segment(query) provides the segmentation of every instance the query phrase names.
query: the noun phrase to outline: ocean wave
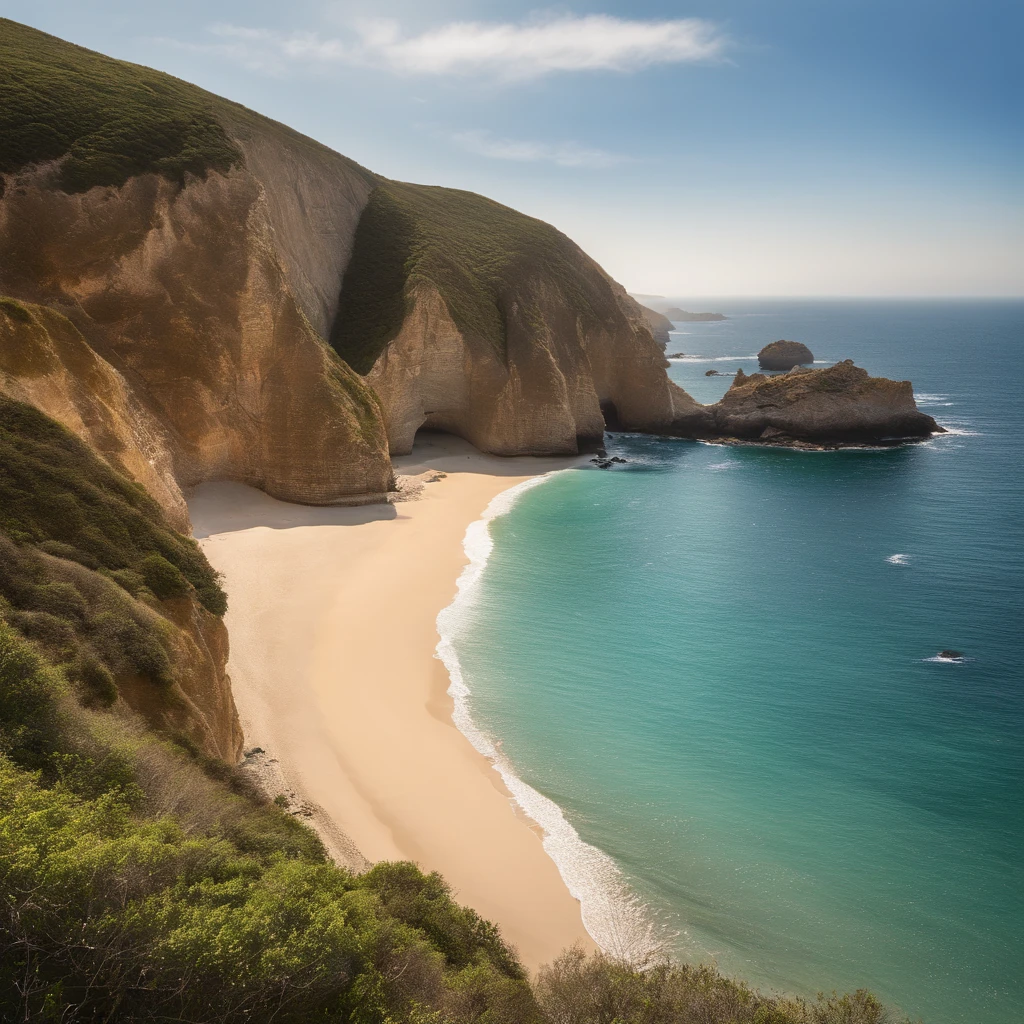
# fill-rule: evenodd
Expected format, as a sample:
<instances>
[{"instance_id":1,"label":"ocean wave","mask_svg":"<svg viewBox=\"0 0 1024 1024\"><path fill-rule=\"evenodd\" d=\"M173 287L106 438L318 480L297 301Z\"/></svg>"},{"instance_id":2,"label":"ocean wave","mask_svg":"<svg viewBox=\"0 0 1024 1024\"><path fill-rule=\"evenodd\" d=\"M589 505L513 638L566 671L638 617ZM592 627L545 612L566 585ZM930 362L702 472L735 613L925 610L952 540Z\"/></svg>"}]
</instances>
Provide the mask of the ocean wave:
<instances>
[{"instance_id":1,"label":"ocean wave","mask_svg":"<svg viewBox=\"0 0 1024 1024\"><path fill-rule=\"evenodd\" d=\"M950 424L940 424L945 429L945 435L935 435L936 439L940 439L945 436L952 437L975 436L982 436L982 432L967 429Z\"/></svg>"},{"instance_id":2,"label":"ocean wave","mask_svg":"<svg viewBox=\"0 0 1024 1024\"><path fill-rule=\"evenodd\" d=\"M713 471L722 471L734 469L738 467L739 463L735 462L721 462L719 463L710 464L707 468Z\"/></svg>"},{"instance_id":3,"label":"ocean wave","mask_svg":"<svg viewBox=\"0 0 1024 1024\"><path fill-rule=\"evenodd\" d=\"M492 500L480 519L469 525L463 544L469 561L458 578L456 598L437 616L437 629L441 638L436 648L437 656L445 664L451 681L448 691L453 700L452 720L479 753L488 758L521 809L542 828L544 849L556 865L563 880L573 897L580 901L583 925L600 948L610 955L641 965L662 954L667 940L658 935L649 910L628 885L615 861L603 851L583 841L557 804L521 780L497 743L473 721L471 709L471 694L453 641L493 550L490 521L509 512L522 494L567 470L560 470L527 480L503 492Z\"/></svg>"},{"instance_id":4,"label":"ocean wave","mask_svg":"<svg viewBox=\"0 0 1024 1024\"><path fill-rule=\"evenodd\" d=\"M946 394L920 393L915 393L914 398L917 405L925 407L951 407L958 403L949 400L950 396Z\"/></svg>"},{"instance_id":5,"label":"ocean wave","mask_svg":"<svg viewBox=\"0 0 1024 1024\"><path fill-rule=\"evenodd\" d=\"M886 561L891 564L904 566L909 564L910 555L901 553L897 553L887 557Z\"/></svg>"},{"instance_id":6,"label":"ocean wave","mask_svg":"<svg viewBox=\"0 0 1024 1024\"><path fill-rule=\"evenodd\" d=\"M933 663L956 664L962 664L972 660L962 656L958 657L943 657L939 654L931 657L921 659L922 662Z\"/></svg>"}]
</instances>

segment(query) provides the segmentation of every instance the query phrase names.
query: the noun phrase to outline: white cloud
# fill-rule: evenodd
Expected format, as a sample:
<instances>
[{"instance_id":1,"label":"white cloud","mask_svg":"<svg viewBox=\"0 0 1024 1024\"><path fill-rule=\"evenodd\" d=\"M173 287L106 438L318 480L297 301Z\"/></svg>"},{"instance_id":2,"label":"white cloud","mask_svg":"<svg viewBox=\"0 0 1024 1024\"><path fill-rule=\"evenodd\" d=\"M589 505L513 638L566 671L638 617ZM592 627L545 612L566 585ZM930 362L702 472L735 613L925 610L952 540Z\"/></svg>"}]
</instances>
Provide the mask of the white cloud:
<instances>
[{"instance_id":1,"label":"white cloud","mask_svg":"<svg viewBox=\"0 0 1024 1024\"><path fill-rule=\"evenodd\" d=\"M628 157L596 148L585 147L571 141L552 144L533 141L502 138L484 131L469 131L454 134L452 138L460 147L469 152L493 159L521 162L544 162L566 167L604 168L627 161Z\"/></svg>"},{"instance_id":2,"label":"white cloud","mask_svg":"<svg viewBox=\"0 0 1024 1024\"><path fill-rule=\"evenodd\" d=\"M556 71L609 70L630 73L657 64L708 61L721 57L727 43L713 23L695 18L655 21L628 20L605 15L556 16L520 23L455 22L414 35L404 35L398 22L391 20L357 21L350 39L326 38L311 32L278 33L226 24L214 25L211 30L222 41L212 44L194 44L189 48L213 51L257 70L280 72L291 66L349 64L378 67L402 74L438 75L451 74L483 74L508 79L534 78Z\"/></svg>"}]
</instances>

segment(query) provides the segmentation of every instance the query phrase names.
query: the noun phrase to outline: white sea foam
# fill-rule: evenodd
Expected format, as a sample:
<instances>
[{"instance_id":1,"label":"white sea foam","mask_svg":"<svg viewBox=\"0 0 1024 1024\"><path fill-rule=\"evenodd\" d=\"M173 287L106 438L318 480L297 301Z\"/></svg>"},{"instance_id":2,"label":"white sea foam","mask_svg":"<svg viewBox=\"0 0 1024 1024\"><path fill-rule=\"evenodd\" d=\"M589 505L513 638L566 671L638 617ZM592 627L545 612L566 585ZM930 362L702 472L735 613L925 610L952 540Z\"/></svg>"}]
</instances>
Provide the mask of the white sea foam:
<instances>
[{"instance_id":1,"label":"white sea foam","mask_svg":"<svg viewBox=\"0 0 1024 1024\"><path fill-rule=\"evenodd\" d=\"M943 657L939 655L936 655L932 657L921 659L924 662L935 663L958 664L962 664L971 659L968 659L964 657Z\"/></svg>"},{"instance_id":2,"label":"white sea foam","mask_svg":"<svg viewBox=\"0 0 1024 1024\"><path fill-rule=\"evenodd\" d=\"M543 847L555 863L570 893L580 901L584 927L606 953L641 965L660 955L666 943L658 934L647 907L629 887L613 858L582 840L557 804L521 780L496 741L474 722L471 710L471 691L465 679L454 642L461 619L470 606L493 548L489 522L509 512L521 494L551 479L562 470L529 479L499 494L490 502L481 519L468 526L463 546L469 561L458 578L456 598L437 616L437 629L441 639L435 651L448 670L451 682L448 691L453 700L453 722L479 752L490 760L521 809L543 829Z\"/></svg>"},{"instance_id":3,"label":"white sea foam","mask_svg":"<svg viewBox=\"0 0 1024 1024\"><path fill-rule=\"evenodd\" d=\"M714 471L724 471L737 468L739 464L736 462L721 462L708 465L708 469Z\"/></svg>"},{"instance_id":4,"label":"white sea foam","mask_svg":"<svg viewBox=\"0 0 1024 1024\"><path fill-rule=\"evenodd\" d=\"M910 558L909 554L897 553L887 557L886 561L891 564L898 565L908 565Z\"/></svg>"},{"instance_id":5,"label":"white sea foam","mask_svg":"<svg viewBox=\"0 0 1024 1024\"><path fill-rule=\"evenodd\" d=\"M950 396L946 394L915 393L914 398L917 405L925 407L951 407L957 403L949 400Z\"/></svg>"}]
</instances>

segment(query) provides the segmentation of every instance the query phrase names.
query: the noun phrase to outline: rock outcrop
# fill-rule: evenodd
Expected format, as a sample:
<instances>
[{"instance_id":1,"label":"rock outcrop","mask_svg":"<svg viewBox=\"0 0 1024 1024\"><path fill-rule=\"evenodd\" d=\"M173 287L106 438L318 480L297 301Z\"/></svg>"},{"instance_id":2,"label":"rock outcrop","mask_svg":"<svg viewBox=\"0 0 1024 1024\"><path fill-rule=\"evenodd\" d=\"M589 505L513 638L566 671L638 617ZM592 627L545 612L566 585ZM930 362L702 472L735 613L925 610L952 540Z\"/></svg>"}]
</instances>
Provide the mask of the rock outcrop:
<instances>
[{"instance_id":1,"label":"rock outcrop","mask_svg":"<svg viewBox=\"0 0 1024 1024\"><path fill-rule=\"evenodd\" d=\"M748 375L739 369L728 392L717 404L701 407L703 418L690 416L678 426L684 436L733 439L775 444L806 444L829 447L857 444L881 445L943 432L933 418L917 410L911 383L871 377L849 360L821 370L796 369L782 376Z\"/></svg>"},{"instance_id":2,"label":"rock outcrop","mask_svg":"<svg viewBox=\"0 0 1024 1024\"><path fill-rule=\"evenodd\" d=\"M780 340L771 343L762 348L758 354L759 365L762 369L772 371L787 371L797 366L813 364L814 360L813 354L807 346L801 343L784 340Z\"/></svg>"}]
</instances>

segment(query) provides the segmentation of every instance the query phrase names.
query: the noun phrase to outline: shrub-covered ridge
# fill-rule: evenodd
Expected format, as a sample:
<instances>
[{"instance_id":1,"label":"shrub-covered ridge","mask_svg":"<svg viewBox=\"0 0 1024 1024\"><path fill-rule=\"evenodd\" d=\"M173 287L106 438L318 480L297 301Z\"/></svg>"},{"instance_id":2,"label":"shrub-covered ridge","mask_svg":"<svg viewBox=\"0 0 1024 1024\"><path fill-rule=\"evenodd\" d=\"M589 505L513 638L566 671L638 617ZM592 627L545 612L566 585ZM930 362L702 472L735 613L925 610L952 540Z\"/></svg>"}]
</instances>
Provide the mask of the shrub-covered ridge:
<instances>
[{"instance_id":1,"label":"shrub-covered ridge","mask_svg":"<svg viewBox=\"0 0 1024 1024\"><path fill-rule=\"evenodd\" d=\"M405 318L411 291L421 282L438 288L456 325L466 338L483 342L504 356L506 340L506 310L515 302L524 285L538 278L564 290L579 316L593 321L617 310L611 289L571 240L550 225L481 196L460 190L382 180L370 197L357 226L352 256L341 289L339 308L330 339L337 352L359 373L368 373L382 349L397 335Z\"/></svg>"},{"instance_id":2,"label":"shrub-covered ridge","mask_svg":"<svg viewBox=\"0 0 1024 1024\"><path fill-rule=\"evenodd\" d=\"M17 171L28 164L64 158L58 177L62 190L79 193L97 185L122 185L132 176L152 171L181 182L187 172L200 175L211 169L225 171L242 159L214 113L215 98L194 86L155 71L100 55L6 19L0 21L0 173Z\"/></svg>"}]
</instances>

